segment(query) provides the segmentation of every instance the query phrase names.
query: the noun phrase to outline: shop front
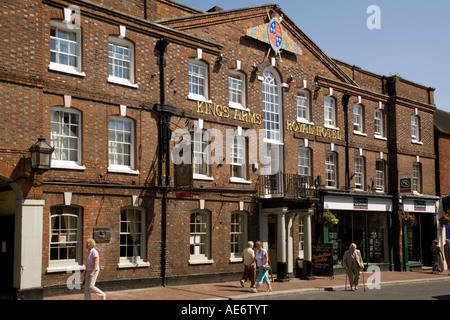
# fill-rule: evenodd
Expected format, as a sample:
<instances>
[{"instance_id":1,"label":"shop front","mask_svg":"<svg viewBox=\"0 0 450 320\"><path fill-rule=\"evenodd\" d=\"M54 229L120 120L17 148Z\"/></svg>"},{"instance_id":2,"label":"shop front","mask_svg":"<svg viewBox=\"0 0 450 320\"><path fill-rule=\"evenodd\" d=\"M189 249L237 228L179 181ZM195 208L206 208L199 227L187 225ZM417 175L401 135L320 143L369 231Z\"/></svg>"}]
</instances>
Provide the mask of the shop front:
<instances>
[{"instance_id":1,"label":"shop front","mask_svg":"<svg viewBox=\"0 0 450 320\"><path fill-rule=\"evenodd\" d=\"M324 195L323 200L324 213L333 214L338 220L337 224L328 227L324 226L324 243L333 243L333 261L335 269L341 268L342 258L344 253L349 247L351 243L355 243L361 252L366 265L376 265L385 270L393 270L392 229L392 198L388 196L377 196L359 195L354 193L345 195L329 194Z\"/></svg>"},{"instance_id":2,"label":"shop front","mask_svg":"<svg viewBox=\"0 0 450 320\"><path fill-rule=\"evenodd\" d=\"M409 224L406 219L403 219L403 246L405 261L405 270L408 271L412 268L432 265L431 247L432 241L437 239L437 226L436 211L438 198L433 197L429 198L409 197L403 196L402 201L403 213L403 217L411 217Z\"/></svg>"}]
</instances>

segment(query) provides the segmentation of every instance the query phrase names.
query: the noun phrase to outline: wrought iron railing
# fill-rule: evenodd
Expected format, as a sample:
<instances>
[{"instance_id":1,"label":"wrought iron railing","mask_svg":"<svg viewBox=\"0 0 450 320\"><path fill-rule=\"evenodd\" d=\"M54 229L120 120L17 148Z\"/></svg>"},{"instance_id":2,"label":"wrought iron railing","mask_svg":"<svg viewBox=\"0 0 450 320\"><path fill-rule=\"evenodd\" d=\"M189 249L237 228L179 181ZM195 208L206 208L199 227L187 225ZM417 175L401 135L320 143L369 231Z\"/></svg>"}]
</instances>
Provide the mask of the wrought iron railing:
<instances>
[{"instance_id":1,"label":"wrought iron railing","mask_svg":"<svg viewBox=\"0 0 450 320\"><path fill-rule=\"evenodd\" d=\"M278 173L271 175L261 175L258 179L258 195L261 197L271 198L290 197L313 197L315 189L312 177L308 176L303 176L295 174Z\"/></svg>"}]
</instances>

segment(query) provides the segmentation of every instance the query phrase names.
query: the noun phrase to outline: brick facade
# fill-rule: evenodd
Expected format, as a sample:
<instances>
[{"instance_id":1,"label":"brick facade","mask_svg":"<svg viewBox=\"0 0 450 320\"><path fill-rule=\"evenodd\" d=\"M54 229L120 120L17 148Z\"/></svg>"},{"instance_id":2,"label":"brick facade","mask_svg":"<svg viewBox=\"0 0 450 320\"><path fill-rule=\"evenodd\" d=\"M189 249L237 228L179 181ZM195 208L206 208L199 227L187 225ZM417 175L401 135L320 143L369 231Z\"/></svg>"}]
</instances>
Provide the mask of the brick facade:
<instances>
[{"instance_id":1,"label":"brick facade","mask_svg":"<svg viewBox=\"0 0 450 320\"><path fill-rule=\"evenodd\" d=\"M346 191L346 163L345 116L342 102L344 94L351 94L348 106L348 164L350 172L356 172L354 157L364 158L364 181L360 195L373 199L386 198L392 203L394 258L390 262L397 269L403 269L403 240L400 235L399 177L412 176L413 163L420 163L421 171L420 192L419 199L436 196L434 140L433 136L434 90L398 77L385 77L328 57L285 14L282 23L283 30L296 44L300 53L281 50L281 56L269 51L270 46L246 34L247 29L268 24L268 14L276 13L271 5L207 13L170 1L88 1L31 0L11 3L0 13L6 41L0 56L2 63L0 90L2 96L1 109L0 173L2 180L13 184L17 200L45 200L41 209L42 221L42 257L40 273L35 271L32 277L49 294L63 292L68 275L63 269L54 268L51 255L51 217L60 208L73 208L79 215L77 266L84 266L84 244L97 228L107 228L111 234L110 241L97 244L101 259L100 283L111 288L160 285L162 276L165 284L240 278L243 265L231 256L232 213L243 213L246 218L244 238L252 241L263 240L279 270L292 274L298 266L301 217L309 210L314 210L312 233L304 236L319 242L323 241L320 207L324 205L322 197L316 198L315 192L355 193L355 179L351 180L350 189ZM170 175L170 187L174 186L174 170L158 172L158 123L161 113L153 109L160 101L159 65L154 49L161 37L169 41L165 59L165 103L175 108L168 123L171 131L193 129L203 121L203 130L214 129L223 134L223 148L227 143L225 132L229 130L263 131L263 70L271 70L279 80L279 96L281 100L282 176L299 175L298 149L306 146L310 151L310 193L293 199L264 197L260 177L265 176L260 152L257 162L250 163L250 153L262 150L248 140L245 182L231 179L231 165L226 162L209 164L209 178L195 179L192 187L183 191L158 184L160 176ZM52 140L52 110L74 112L80 119L80 162L68 167L54 166L42 175L31 173L29 148L42 134L48 142ZM51 68L51 27L64 20L64 9L69 5L79 6L81 13L79 35L81 69L75 74ZM121 209L137 209L146 214L143 223L143 264L121 268ZM109 163L109 121L112 117L129 120L132 125L132 162L128 171L113 170ZM125 39L132 47L133 83L126 85L108 80L108 45L111 39ZM192 215L197 211L208 216L207 263L192 262ZM200 61L207 69L207 102L189 98L189 61ZM229 70L236 70L244 77L245 111L229 107ZM309 122L303 124L297 120L297 103L298 89L309 93ZM336 154L336 188L326 188L326 152ZM335 127L327 128L324 118L324 98L331 95L335 100ZM383 160L385 178L382 192L375 192L377 160ZM353 107L360 103L363 111L363 130L355 132L353 124ZM414 114L420 118L420 141L411 140L411 118ZM375 132L375 110L382 113L383 133L379 137ZM28 287L15 280L14 288L27 291ZM318 175L323 178L318 190L312 188ZM179 143L171 140L170 151ZM168 210L162 212L166 198Z\"/></svg>"}]
</instances>

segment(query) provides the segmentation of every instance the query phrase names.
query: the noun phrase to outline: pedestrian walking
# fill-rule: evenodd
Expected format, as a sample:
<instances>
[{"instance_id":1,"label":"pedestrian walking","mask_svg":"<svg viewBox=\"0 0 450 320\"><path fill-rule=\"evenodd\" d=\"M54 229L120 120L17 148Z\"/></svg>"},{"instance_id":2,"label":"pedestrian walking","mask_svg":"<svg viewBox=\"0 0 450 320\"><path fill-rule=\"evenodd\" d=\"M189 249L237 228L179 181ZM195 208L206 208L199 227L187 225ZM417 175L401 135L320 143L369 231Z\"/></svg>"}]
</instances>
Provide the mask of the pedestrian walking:
<instances>
[{"instance_id":1,"label":"pedestrian walking","mask_svg":"<svg viewBox=\"0 0 450 320\"><path fill-rule=\"evenodd\" d=\"M91 300L91 294L92 292L102 297L102 300L106 300L106 294L95 286L96 281L100 270L99 255L98 251L95 248L96 242L92 239L88 239L86 243L87 252L86 257L86 267L84 277L85 290L84 295L84 300Z\"/></svg>"},{"instance_id":2,"label":"pedestrian walking","mask_svg":"<svg viewBox=\"0 0 450 320\"><path fill-rule=\"evenodd\" d=\"M256 286L258 288L261 286L263 281L267 284L267 290L265 291L269 292L273 290L272 289L270 281L267 272L270 268L269 261L269 257L268 252L264 249L261 241L257 241L255 245L257 250L255 254L256 255L256 259L258 270L258 278ZM258 291L255 288L254 292Z\"/></svg>"},{"instance_id":3,"label":"pedestrian walking","mask_svg":"<svg viewBox=\"0 0 450 320\"><path fill-rule=\"evenodd\" d=\"M364 269L364 265L361 254L360 250L358 250L356 244L352 243L349 248L344 254L342 261L342 265L343 265L345 269L346 275L348 277L350 286L352 291L359 289L357 287L359 282L360 270Z\"/></svg>"},{"instance_id":4,"label":"pedestrian walking","mask_svg":"<svg viewBox=\"0 0 450 320\"><path fill-rule=\"evenodd\" d=\"M450 275L450 239L446 239L444 247L444 252L445 260L447 264L447 267L449 275Z\"/></svg>"},{"instance_id":5,"label":"pedestrian walking","mask_svg":"<svg viewBox=\"0 0 450 320\"><path fill-rule=\"evenodd\" d=\"M432 255L432 267L433 265L432 273L439 273L443 272L444 267L443 266L443 255L441 249L438 245L438 241L437 240L433 240L431 249Z\"/></svg>"},{"instance_id":6,"label":"pedestrian walking","mask_svg":"<svg viewBox=\"0 0 450 320\"><path fill-rule=\"evenodd\" d=\"M241 280L240 281L241 286L244 287L244 283L250 278L250 286L252 291L256 291L256 258L255 253L253 249L254 245L253 241L248 241L247 247L243 252L244 274Z\"/></svg>"}]
</instances>

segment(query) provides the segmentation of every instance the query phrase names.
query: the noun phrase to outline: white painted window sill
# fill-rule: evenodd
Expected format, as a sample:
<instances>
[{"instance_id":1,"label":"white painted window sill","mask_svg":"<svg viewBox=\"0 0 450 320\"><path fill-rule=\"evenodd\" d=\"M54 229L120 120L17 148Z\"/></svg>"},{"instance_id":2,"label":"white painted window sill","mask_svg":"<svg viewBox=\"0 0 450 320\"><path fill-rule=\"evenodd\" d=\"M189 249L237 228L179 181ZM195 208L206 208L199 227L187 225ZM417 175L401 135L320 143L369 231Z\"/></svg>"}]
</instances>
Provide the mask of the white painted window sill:
<instances>
[{"instance_id":1,"label":"white painted window sill","mask_svg":"<svg viewBox=\"0 0 450 320\"><path fill-rule=\"evenodd\" d=\"M194 265L209 264L213 264L214 262L214 260L206 258L191 258L189 261L189 265Z\"/></svg>"},{"instance_id":2,"label":"white painted window sill","mask_svg":"<svg viewBox=\"0 0 450 320\"><path fill-rule=\"evenodd\" d=\"M200 174L193 174L193 179L198 180L212 181L215 179L212 177Z\"/></svg>"},{"instance_id":3,"label":"white painted window sill","mask_svg":"<svg viewBox=\"0 0 450 320\"><path fill-rule=\"evenodd\" d=\"M244 178L231 177L230 180L231 183L247 184L251 184L251 181L250 180L242 179Z\"/></svg>"},{"instance_id":4,"label":"white painted window sill","mask_svg":"<svg viewBox=\"0 0 450 320\"><path fill-rule=\"evenodd\" d=\"M50 263L50 266L46 268L46 273L69 273L75 271L83 271L86 269L85 265L80 265L76 263L72 262L68 262L66 263Z\"/></svg>"},{"instance_id":5,"label":"white painted window sill","mask_svg":"<svg viewBox=\"0 0 450 320\"><path fill-rule=\"evenodd\" d=\"M108 172L113 173L118 173L134 175L138 175L140 174L139 171L131 169L132 168L124 167L109 167L108 170Z\"/></svg>"},{"instance_id":6,"label":"white painted window sill","mask_svg":"<svg viewBox=\"0 0 450 320\"><path fill-rule=\"evenodd\" d=\"M138 89L139 87L138 85L134 83L127 79L111 76L109 76L107 80L108 82L109 83L116 84L133 88Z\"/></svg>"},{"instance_id":7,"label":"white painted window sill","mask_svg":"<svg viewBox=\"0 0 450 320\"><path fill-rule=\"evenodd\" d=\"M120 269L133 268L145 268L150 266L150 263L142 260L140 259L134 261L127 259L122 260L122 258L118 265L119 270Z\"/></svg>"},{"instance_id":8,"label":"white painted window sill","mask_svg":"<svg viewBox=\"0 0 450 320\"><path fill-rule=\"evenodd\" d=\"M77 68L59 64L52 62L51 62L48 68L49 68L49 70L67 73L73 75L84 77L86 76L86 73L82 72Z\"/></svg>"},{"instance_id":9,"label":"white painted window sill","mask_svg":"<svg viewBox=\"0 0 450 320\"><path fill-rule=\"evenodd\" d=\"M367 137L367 134L360 131L354 130L353 129L353 134L361 136Z\"/></svg>"},{"instance_id":10,"label":"white painted window sill","mask_svg":"<svg viewBox=\"0 0 450 320\"><path fill-rule=\"evenodd\" d=\"M51 168L54 169L58 169L75 170L79 170L81 171L86 170L86 167L82 165L77 164L72 162L67 161L62 161L52 160L51 164Z\"/></svg>"},{"instance_id":11,"label":"white painted window sill","mask_svg":"<svg viewBox=\"0 0 450 320\"><path fill-rule=\"evenodd\" d=\"M374 138L377 139L387 141L387 138L379 135L374 135Z\"/></svg>"}]
</instances>

